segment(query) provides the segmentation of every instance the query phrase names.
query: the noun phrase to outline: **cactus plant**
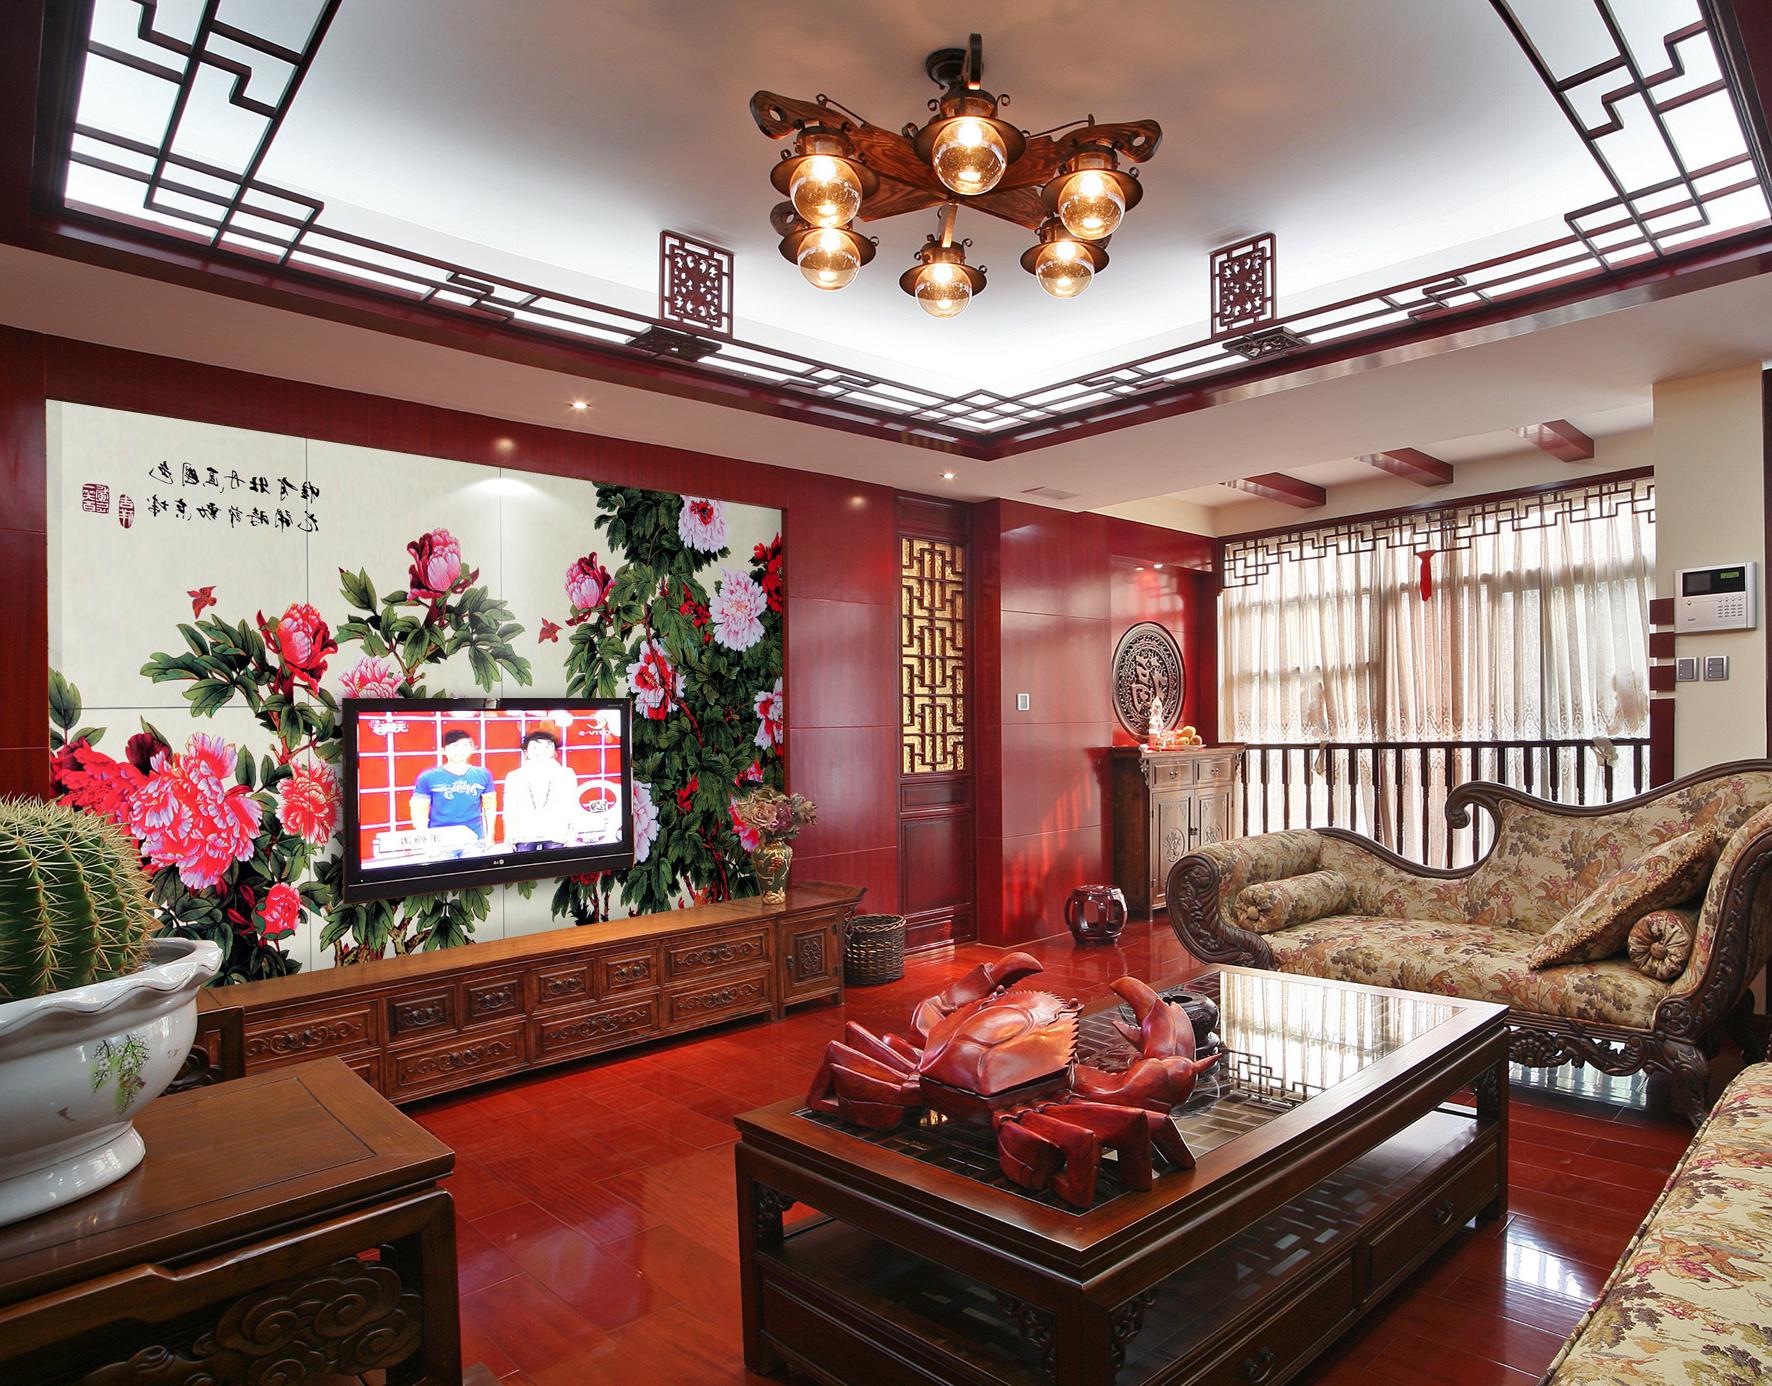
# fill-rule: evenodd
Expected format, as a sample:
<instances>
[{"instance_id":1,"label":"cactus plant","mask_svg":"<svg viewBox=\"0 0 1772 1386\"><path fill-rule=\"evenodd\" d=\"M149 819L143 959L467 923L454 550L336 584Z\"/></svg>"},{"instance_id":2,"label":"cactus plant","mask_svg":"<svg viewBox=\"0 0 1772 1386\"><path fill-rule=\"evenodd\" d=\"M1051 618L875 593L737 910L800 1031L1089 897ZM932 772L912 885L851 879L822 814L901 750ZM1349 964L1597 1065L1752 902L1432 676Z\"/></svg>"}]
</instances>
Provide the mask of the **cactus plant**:
<instances>
[{"instance_id":1,"label":"cactus plant","mask_svg":"<svg viewBox=\"0 0 1772 1386\"><path fill-rule=\"evenodd\" d=\"M147 944L157 925L139 852L132 841L109 820L59 804L20 799L0 799L0 1002L23 999L130 974L141 965Z\"/></svg>"}]
</instances>

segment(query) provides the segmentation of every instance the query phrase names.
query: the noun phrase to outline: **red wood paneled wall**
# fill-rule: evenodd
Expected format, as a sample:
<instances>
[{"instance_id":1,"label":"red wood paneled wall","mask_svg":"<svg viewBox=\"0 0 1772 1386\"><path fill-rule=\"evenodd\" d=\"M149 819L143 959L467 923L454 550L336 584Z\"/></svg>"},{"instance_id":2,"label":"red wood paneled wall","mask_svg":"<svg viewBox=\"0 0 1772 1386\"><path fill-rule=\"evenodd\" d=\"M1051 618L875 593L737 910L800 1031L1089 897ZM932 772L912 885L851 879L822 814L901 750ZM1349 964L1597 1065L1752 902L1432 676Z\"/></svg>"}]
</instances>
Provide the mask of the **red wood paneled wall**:
<instances>
[{"instance_id":1,"label":"red wood paneled wall","mask_svg":"<svg viewBox=\"0 0 1772 1386\"><path fill-rule=\"evenodd\" d=\"M0 792L44 793L47 787L45 399L57 399L484 464L711 496L783 509L788 599L786 618L789 776L793 787L818 803L821 821L797 843L796 875L865 885L867 909L896 910L898 894L896 784L898 767L895 496L888 488L669 448L535 426L0 328L0 578L7 596L0 604Z\"/></svg>"},{"instance_id":2,"label":"red wood paneled wall","mask_svg":"<svg viewBox=\"0 0 1772 1386\"><path fill-rule=\"evenodd\" d=\"M979 940L1000 945L1019 942L1061 930L1064 901L1076 884L1111 880L1111 822L1106 751L1118 732L1111 705L1110 664L1114 642L1129 624L1148 618L1177 630L1188 664L1189 690L1183 714L1216 738L1216 642L1213 577L1190 568L1212 565L1212 540L1101 516L1057 511L1006 500L979 505L973 532L974 564L979 577L976 740L979 750ZM1016 694L1029 694L1029 710L1017 710Z\"/></svg>"}]
</instances>

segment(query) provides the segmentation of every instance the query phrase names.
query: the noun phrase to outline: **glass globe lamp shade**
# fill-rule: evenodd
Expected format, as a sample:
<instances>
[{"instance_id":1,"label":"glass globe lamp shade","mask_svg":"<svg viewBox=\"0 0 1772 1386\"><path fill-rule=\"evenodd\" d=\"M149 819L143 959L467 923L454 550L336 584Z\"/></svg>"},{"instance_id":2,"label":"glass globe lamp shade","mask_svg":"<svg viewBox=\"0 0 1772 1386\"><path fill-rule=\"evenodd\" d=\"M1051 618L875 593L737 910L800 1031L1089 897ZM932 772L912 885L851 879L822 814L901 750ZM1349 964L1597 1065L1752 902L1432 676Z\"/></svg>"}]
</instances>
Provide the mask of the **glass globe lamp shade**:
<instances>
[{"instance_id":1,"label":"glass globe lamp shade","mask_svg":"<svg viewBox=\"0 0 1772 1386\"><path fill-rule=\"evenodd\" d=\"M850 237L842 231L828 228L807 236L798 254L796 261L804 278L815 288L833 291L843 288L854 280L860 268L860 261Z\"/></svg>"},{"instance_id":2,"label":"glass globe lamp shade","mask_svg":"<svg viewBox=\"0 0 1772 1386\"><path fill-rule=\"evenodd\" d=\"M1082 293L1092 281L1094 270L1090 259L1075 242L1060 240L1050 243L1041 249L1035 265L1035 276L1042 290L1053 297L1062 299L1073 298Z\"/></svg>"},{"instance_id":3,"label":"glass globe lamp shade","mask_svg":"<svg viewBox=\"0 0 1772 1386\"><path fill-rule=\"evenodd\" d=\"M1065 229L1079 239L1096 240L1110 236L1119 226L1125 210L1124 199L1116 182L1092 168L1073 175L1062 188L1057 211Z\"/></svg>"},{"instance_id":4,"label":"glass globe lamp shade","mask_svg":"<svg viewBox=\"0 0 1772 1386\"><path fill-rule=\"evenodd\" d=\"M952 121L942 130L931 155L933 168L941 182L952 191L965 196L975 196L989 191L997 185L1007 168L1007 153L1001 135L985 120L968 117Z\"/></svg>"},{"instance_id":5,"label":"glass globe lamp shade","mask_svg":"<svg viewBox=\"0 0 1772 1386\"><path fill-rule=\"evenodd\" d=\"M860 181L847 161L827 154L818 154L801 160L790 183L790 196L796 213L810 225L825 228L841 226L852 220L859 211L863 196Z\"/></svg>"},{"instance_id":6,"label":"glass globe lamp shade","mask_svg":"<svg viewBox=\"0 0 1772 1386\"><path fill-rule=\"evenodd\" d=\"M964 311L972 297L972 288L969 278L951 263L936 262L926 266L918 276L915 293L918 304L926 313L938 318L952 318Z\"/></svg>"}]
</instances>

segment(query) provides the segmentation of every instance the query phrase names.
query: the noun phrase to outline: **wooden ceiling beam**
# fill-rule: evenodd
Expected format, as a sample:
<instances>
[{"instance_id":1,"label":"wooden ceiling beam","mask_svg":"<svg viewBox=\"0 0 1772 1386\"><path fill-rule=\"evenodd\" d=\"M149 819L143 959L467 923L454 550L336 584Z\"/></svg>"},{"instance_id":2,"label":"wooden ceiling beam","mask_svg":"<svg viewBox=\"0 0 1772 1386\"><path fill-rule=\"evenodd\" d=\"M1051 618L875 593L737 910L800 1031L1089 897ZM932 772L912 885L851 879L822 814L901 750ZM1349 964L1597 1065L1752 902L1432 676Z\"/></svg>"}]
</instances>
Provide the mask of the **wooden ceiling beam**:
<instances>
[{"instance_id":1,"label":"wooden ceiling beam","mask_svg":"<svg viewBox=\"0 0 1772 1386\"><path fill-rule=\"evenodd\" d=\"M1321 487L1294 477L1279 473L1271 473L1222 483L1227 487L1245 492L1267 500L1277 501L1302 509L1318 508L1326 504L1326 491Z\"/></svg>"},{"instance_id":2,"label":"wooden ceiling beam","mask_svg":"<svg viewBox=\"0 0 1772 1386\"><path fill-rule=\"evenodd\" d=\"M1519 427L1512 430L1522 439L1566 463L1590 461L1595 457L1595 447L1591 438L1566 420L1554 420L1543 423Z\"/></svg>"},{"instance_id":3,"label":"wooden ceiling beam","mask_svg":"<svg viewBox=\"0 0 1772 1386\"><path fill-rule=\"evenodd\" d=\"M1425 487L1436 487L1450 483L1454 477L1454 470L1452 465L1417 449L1403 448L1379 453L1363 455L1358 459L1363 463L1390 474L1407 479Z\"/></svg>"}]
</instances>

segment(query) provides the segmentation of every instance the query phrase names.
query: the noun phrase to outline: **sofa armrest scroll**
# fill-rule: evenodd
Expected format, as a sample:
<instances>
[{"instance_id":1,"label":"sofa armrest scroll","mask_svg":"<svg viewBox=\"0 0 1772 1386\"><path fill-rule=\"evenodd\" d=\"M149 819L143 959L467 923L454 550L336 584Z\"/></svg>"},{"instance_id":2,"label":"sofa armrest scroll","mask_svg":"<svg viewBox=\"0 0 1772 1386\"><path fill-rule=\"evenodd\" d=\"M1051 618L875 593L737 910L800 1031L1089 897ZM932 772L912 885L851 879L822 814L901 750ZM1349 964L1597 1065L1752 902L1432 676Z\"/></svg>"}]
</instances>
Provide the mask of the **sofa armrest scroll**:
<instances>
[{"instance_id":1,"label":"sofa armrest scroll","mask_svg":"<svg viewBox=\"0 0 1772 1386\"><path fill-rule=\"evenodd\" d=\"M1302 875L1318 869L1322 840L1313 830L1279 832L1209 844L1175 861L1166 882L1166 910L1179 940L1192 955L1204 961L1272 968L1272 950L1262 936L1238 926L1231 913L1237 894L1248 884Z\"/></svg>"},{"instance_id":2,"label":"sofa armrest scroll","mask_svg":"<svg viewBox=\"0 0 1772 1386\"><path fill-rule=\"evenodd\" d=\"M1690 960L1686 969L1656 1009L1654 1027L1685 1039L1695 1039L1719 1027L1744 997L1772 954L1772 826L1753 834L1744 828L1726 845L1703 902Z\"/></svg>"}]
</instances>

